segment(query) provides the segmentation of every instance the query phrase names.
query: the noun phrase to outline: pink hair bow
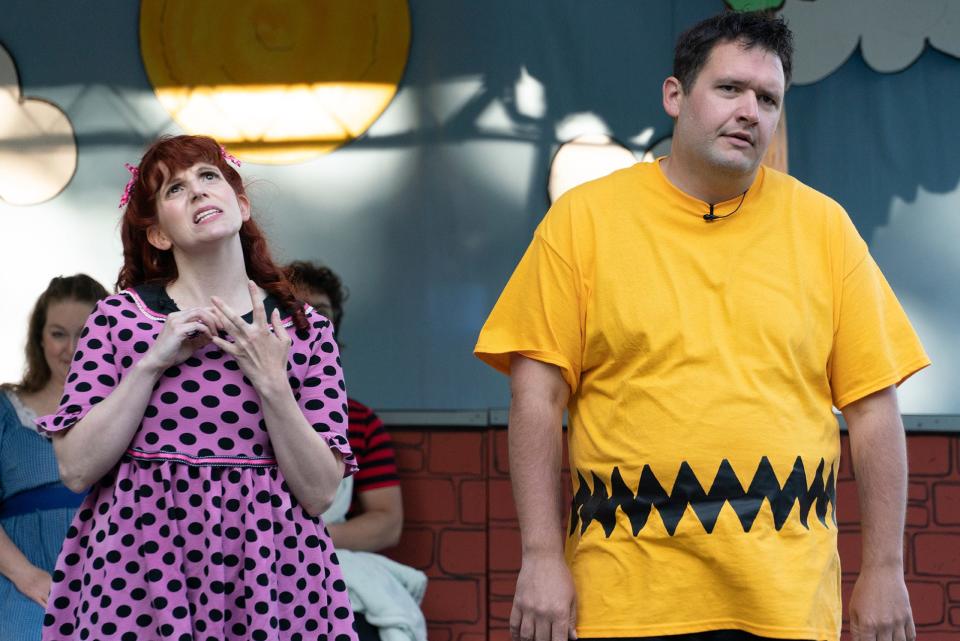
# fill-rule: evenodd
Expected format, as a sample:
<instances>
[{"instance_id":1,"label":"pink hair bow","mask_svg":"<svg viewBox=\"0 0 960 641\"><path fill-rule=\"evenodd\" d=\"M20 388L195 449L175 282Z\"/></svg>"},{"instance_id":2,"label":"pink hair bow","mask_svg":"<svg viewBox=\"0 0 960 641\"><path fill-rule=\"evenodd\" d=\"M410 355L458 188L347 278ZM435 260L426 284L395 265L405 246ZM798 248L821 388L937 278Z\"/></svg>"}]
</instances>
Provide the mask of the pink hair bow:
<instances>
[{"instance_id":1,"label":"pink hair bow","mask_svg":"<svg viewBox=\"0 0 960 641\"><path fill-rule=\"evenodd\" d=\"M220 145L221 154L225 161L227 161L233 164L239 168L241 165L241 161L227 151L223 145Z\"/></svg>"},{"instance_id":2,"label":"pink hair bow","mask_svg":"<svg viewBox=\"0 0 960 641\"><path fill-rule=\"evenodd\" d=\"M131 176L123 191L118 208L123 208L128 203L130 199L139 174L139 169L133 166L128 163L124 163L124 165L131 174Z\"/></svg>"}]
</instances>

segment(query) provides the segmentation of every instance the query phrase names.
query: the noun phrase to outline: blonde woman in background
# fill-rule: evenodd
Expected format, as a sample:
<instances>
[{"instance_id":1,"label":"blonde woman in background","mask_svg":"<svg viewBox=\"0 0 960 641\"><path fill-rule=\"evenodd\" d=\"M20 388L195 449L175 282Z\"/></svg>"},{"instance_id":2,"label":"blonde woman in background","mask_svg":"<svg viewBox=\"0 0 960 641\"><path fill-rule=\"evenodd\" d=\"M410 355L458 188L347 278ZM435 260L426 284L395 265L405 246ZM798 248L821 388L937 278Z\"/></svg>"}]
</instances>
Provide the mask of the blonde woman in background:
<instances>
[{"instance_id":1,"label":"blonde woman in background","mask_svg":"<svg viewBox=\"0 0 960 641\"><path fill-rule=\"evenodd\" d=\"M25 355L26 361L23 378L18 384L3 384L0 396L0 639L6 641L39 640L55 562L75 512L84 496L71 492L61 482L51 442L39 433L34 423L35 417L56 412L76 345L85 322L96 302L109 294L101 284L83 273L72 276L54 278L36 302L30 317Z\"/></svg>"}]
</instances>

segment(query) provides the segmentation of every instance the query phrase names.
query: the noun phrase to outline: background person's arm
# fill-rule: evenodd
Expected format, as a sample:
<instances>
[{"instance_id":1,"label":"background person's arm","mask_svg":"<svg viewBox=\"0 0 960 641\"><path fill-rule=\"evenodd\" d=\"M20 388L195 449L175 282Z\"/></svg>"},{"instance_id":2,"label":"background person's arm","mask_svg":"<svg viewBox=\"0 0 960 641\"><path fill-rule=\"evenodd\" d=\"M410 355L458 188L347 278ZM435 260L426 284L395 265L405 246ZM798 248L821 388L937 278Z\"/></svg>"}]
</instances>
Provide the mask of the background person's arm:
<instances>
[{"instance_id":1,"label":"background person's arm","mask_svg":"<svg viewBox=\"0 0 960 641\"><path fill-rule=\"evenodd\" d=\"M842 410L847 425L851 446L851 456L857 484L862 522L862 553L861 570L853 591L849 605L851 633L855 641L912 641L916 635L909 599L904 580L903 555L903 539L907 489L907 469L906 442L895 389L891 386L847 405Z\"/></svg>"},{"instance_id":2,"label":"background person's arm","mask_svg":"<svg viewBox=\"0 0 960 641\"><path fill-rule=\"evenodd\" d=\"M346 521L326 525L335 547L358 551L367 551L376 552L398 544L403 526L403 510L401 489L398 485L359 492L357 498L362 508L362 512Z\"/></svg>"},{"instance_id":3,"label":"background person's arm","mask_svg":"<svg viewBox=\"0 0 960 641\"><path fill-rule=\"evenodd\" d=\"M562 414L569 397L569 388L557 367L515 354L511 356L511 401L508 433L511 480L522 539L522 560L510 621L511 634L515 640L560 641L575 637L576 598L572 578L564 560L563 515L561 501L560 474L562 450Z\"/></svg>"}]
</instances>

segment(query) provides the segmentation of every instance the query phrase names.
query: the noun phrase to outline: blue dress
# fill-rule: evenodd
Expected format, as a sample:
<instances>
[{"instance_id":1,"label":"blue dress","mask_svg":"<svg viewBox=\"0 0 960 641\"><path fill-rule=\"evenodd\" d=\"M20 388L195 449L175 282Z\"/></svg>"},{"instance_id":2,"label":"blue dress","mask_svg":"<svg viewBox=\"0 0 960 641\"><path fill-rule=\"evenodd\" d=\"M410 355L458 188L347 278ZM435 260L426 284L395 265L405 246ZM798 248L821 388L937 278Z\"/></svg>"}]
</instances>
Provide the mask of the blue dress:
<instances>
[{"instance_id":1,"label":"blue dress","mask_svg":"<svg viewBox=\"0 0 960 641\"><path fill-rule=\"evenodd\" d=\"M12 497L22 492L42 487L62 487L57 464L51 442L24 421L32 422L32 412L26 408L8 391L1 391L0 396L0 525L8 536L32 564L52 574L61 547L75 512L76 507L60 507L3 516L3 504ZM19 592L12 582L0 574L0 641L36 641L40 639L44 611L42 607Z\"/></svg>"}]
</instances>

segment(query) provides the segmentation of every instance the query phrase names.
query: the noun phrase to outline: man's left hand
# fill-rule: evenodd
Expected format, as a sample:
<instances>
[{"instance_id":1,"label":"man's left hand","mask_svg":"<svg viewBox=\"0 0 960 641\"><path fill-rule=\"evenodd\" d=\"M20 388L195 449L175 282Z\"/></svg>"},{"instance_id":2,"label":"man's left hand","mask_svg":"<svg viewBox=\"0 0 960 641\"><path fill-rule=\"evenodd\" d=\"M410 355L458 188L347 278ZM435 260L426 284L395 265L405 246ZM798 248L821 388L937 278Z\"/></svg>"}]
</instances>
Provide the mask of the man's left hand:
<instances>
[{"instance_id":1,"label":"man's left hand","mask_svg":"<svg viewBox=\"0 0 960 641\"><path fill-rule=\"evenodd\" d=\"M849 605L850 621L850 629L853 641L915 641L916 633L907 589L904 581L902 568L894 566L889 568L863 568L853 590Z\"/></svg>"}]
</instances>

